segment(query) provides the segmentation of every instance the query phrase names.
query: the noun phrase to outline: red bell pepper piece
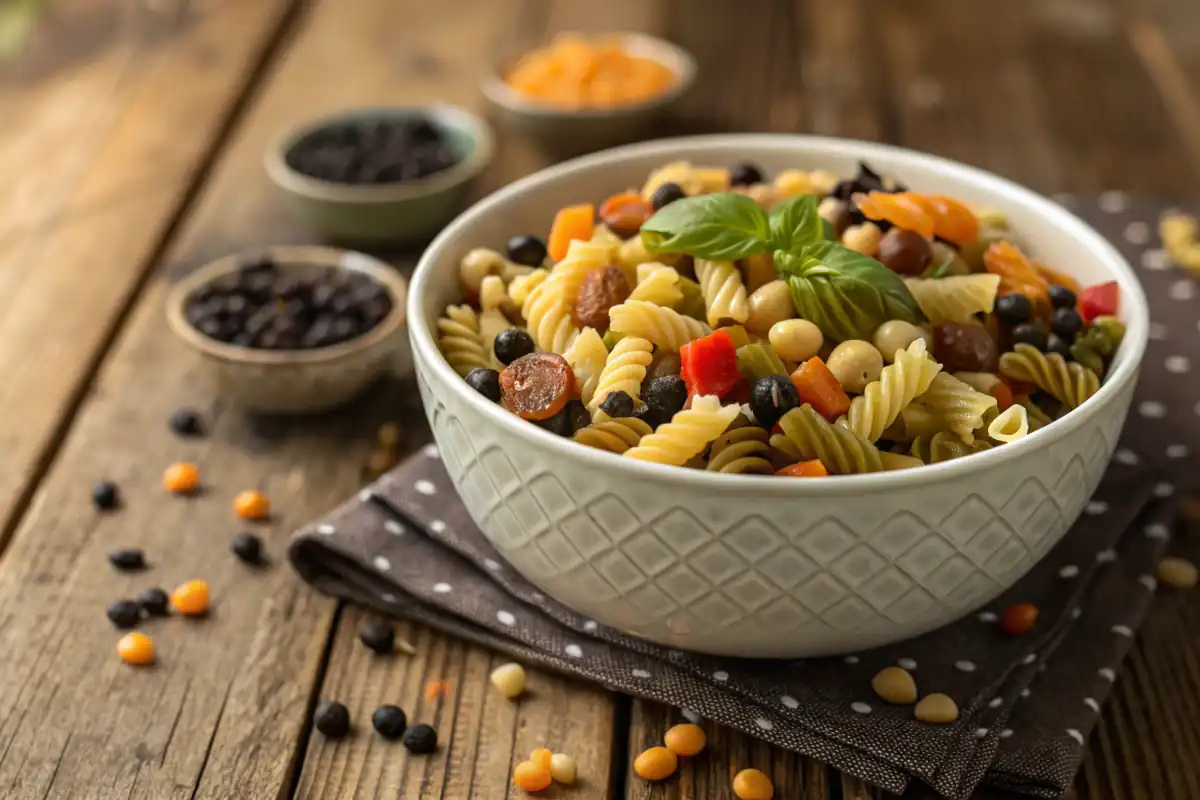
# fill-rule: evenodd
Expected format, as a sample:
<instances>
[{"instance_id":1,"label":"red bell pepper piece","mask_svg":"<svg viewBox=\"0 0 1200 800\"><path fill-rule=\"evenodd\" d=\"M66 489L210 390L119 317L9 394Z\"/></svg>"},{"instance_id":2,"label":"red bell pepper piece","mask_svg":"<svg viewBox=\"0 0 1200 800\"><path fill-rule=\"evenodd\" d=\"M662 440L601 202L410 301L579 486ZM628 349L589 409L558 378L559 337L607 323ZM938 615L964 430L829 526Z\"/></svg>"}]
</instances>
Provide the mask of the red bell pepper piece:
<instances>
[{"instance_id":1,"label":"red bell pepper piece","mask_svg":"<svg viewBox=\"0 0 1200 800\"><path fill-rule=\"evenodd\" d=\"M1119 309L1120 293L1118 284L1114 281L1085 288L1080 294L1078 300L1078 312L1083 320L1089 323L1100 316L1116 315Z\"/></svg>"},{"instance_id":2,"label":"red bell pepper piece","mask_svg":"<svg viewBox=\"0 0 1200 800\"><path fill-rule=\"evenodd\" d=\"M798 393L801 403L806 403L831 422L848 411L851 401L839 382L820 357L814 356L799 366L792 374L790 378Z\"/></svg>"},{"instance_id":3,"label":"red bell pepper piece","mask_svg":"<svg viewBox=\"0 0 1200 800\"><path fill-rule=\"evenodd\" d=\"M711 395L722 397L733 389L741 377L737 364L736 349L728 333L720 329L707 336L690 342L680 349L681 376L687 386L690 396Z\"/></svg>"}]
</instances>

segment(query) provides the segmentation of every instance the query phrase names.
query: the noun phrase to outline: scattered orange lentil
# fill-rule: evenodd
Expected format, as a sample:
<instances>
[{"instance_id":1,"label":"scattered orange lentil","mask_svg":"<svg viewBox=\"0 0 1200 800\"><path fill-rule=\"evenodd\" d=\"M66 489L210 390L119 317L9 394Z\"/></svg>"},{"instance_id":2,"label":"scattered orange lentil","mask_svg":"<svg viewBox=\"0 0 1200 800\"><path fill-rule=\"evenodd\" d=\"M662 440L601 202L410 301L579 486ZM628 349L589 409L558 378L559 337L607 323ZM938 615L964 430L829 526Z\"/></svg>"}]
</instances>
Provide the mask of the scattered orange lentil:
<instances>
[{"instance_id":1,"label":"scattered orange lentil","mask_svg":"<svg viewBox=\"0 0 1200 800\"><path fill-rule=\"evenodd\" d=\"M703 750L706 744L706 736L704 732L699 726L688 723L676 725L669 729L664 736L664 742L667 748L677 755L686 757L695 756Z\"/></svg>"},{"instance_id":2,"label":"scattered orange lentil","mask_svg":"<svg viewBox=\"0 0 1200 800\"><path fill-rule=\"evenodd\" d=\"M257 490L247 490L238 494L234 501L234 510L238 517L248 520L262 520L268 516L270 509L270 503L266 496Z\"/></svg>"},{"instance_id":3,"label":"scattered orange lentil","mask_svg":"<svg viewBox=\"0 0 1200 800\"><path fill-rule=\"evenodd\" d=\"M196 616L205 614L209 610L210 598L209 587L204 580L189 580L175 588L170 595L171 604L177 613L189 616Z\"/></svg>"},{"instance_id":4,"label":"scattered orange lentil","mask_svg":"<svg viewBox=\"0 0 1200 800\"><path fill-rule=\"evenodd\" d=\"M427 683L424 689L424 695L425 699L430 701L435 700L448 694L450 687L450 682L445 680L435 680Z\"/></svg>"},{"instance_id":5,"label":"scattered orange lentil","mask_svg":"<svg viewBox=\"0 0 1200 800\"><path fill-rule=\"evenodd\" d=\"M641 777L650 781L662 780L673 774L677 769L678 761L675 753L665 747L658 746L647 749L637 756L634 762L634 770Z\"/></svg>"},{"instance_id":6,"label":"scattered orange lentil","mask_svg":"<svg viewBox=\"0 0 1200 800\"><path fill-rule=\"evenodd\" d=\"M519 763L514 770L513 777L514 783L523 790L530 792L536 792L548 788L552 782L551 764L552 752L542 747L531 752L529 760Z\"/></svg>"},{"instance_id":7,"label":"scattered orange lentil","mask_svg":"<svg viewBox=\"0 0 1200 800\"><path fill-rule=\"evenodd\" d=\"M732 788L735 795L739 800L771 800L774 796L774 788L772 782L766 774L756 769L744 769L737 773L733 779Z\"/></svg>"},{"instance_id":8,"label":"scattered orange lentil","mask_svg":"<svg viewBox=\"0 0 1200 800\"><path fill-rule=\"evenodd\" d=\"M122 636L117 645L118 655L127 663L133 665L147 665L152 663L155 657L153 643L149 637L141 633L132 632Z\"/></svg>"},{"instance_id":9,"label":"scattered orange lentil","mask_svg":"<svg viewBox=\"0 0 1200 800\"><path fill-rule=\"evenodd\" d=\"M677 81L677 76L660 61L629 53L618 39L602 38L591 40L577 34L564 34L555 38L548 46L531 51L518 60L504 78L511 88L541 104L567 110L590 108L608 108L645 102L661 94Z\"/></svg>"},{"instance_id":10,"label":"scattered orange lentil","mask_svg":"<svg viewBox=\"0 0 1200 800\"><path fill-rule=\"evenodd\" d=\"M999 618L999 625L1007 633L1013 635L1019 635L1027 632L1032 629L1039 615L1039 609L1033 603L1022 603L1012 605L1003 611Z\"/></svg>"},{"instance_id":11,"label":"scattered orange lentil","mask_svg":"<svg viewBox=\"0 0 1200 800\"><path fill-rule=\"evenodd\" d=\"M199 472L195 464L185 463L176 463L167 468L162 477L162 483L165 490L172 493L181 494L189 494L195 492L199 485Z\"/></svg>"}]
</instances>

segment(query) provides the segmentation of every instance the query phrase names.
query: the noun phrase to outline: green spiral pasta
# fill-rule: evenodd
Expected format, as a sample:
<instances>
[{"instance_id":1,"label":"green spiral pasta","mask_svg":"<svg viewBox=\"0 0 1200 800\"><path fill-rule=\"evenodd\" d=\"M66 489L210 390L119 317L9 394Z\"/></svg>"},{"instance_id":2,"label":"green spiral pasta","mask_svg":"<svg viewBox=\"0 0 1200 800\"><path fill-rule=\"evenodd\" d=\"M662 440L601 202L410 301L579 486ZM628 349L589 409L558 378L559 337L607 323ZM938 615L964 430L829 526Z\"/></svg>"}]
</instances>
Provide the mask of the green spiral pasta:
<instances>
[{"instance_id":1,"label":"green spiral pasta","mask_svg":"<svg viewBox=\"0 0 1200 800\"><path fill-rule=\"evenodd\" d=\"M941 372L934 378L928 390L919 396L920 403L944 417L948 429L966 443L973 442L974 432L985 425L989 411L997 407L997 400L990 395L979 392L967 384L947 373Z\"/></svg>"},{"instance_id":2,"label":"green spiral pasta","mask_svg":"<svg viewBox=\"0 0 1200 800\"><path fill-rule=\"evenodd\" d=\"M1099 378L1106 374L1108 360L1112 357L1123 338L1125 331L1125 325L1113 316L1098 317L1089 327L1077 334L1076 338L1070 349L1073 360L1096 373Z\"/></svg>"},{"instance_id":3,"label":"green spiral pasta","mask_svg":"<svg viewBox=\"0 0 1200 800\"><path fill-rule=\"evenodd\" d=\"M760 378L778 375L787 376L788 372L785 365L769 344L759 343L753 343L737 348L736 353L738 367L742 376L752 383Z\"/></svg>"},{"instance_id":4,"label":"green spiral pasta","mask_svg":"<svg viewBox=\"0 0 1200 800\"><path fill-rule=\"evenodd\" d=\"M1068 362L1058 353L1045 354L1025 342L1014 345L1014 352L1004 353L1000 359L1000 371L1002 375L1022 382L1031 383L1061 402L1067 410L1076 408L1099 390L1099 380L1096 373L1076 362Z\"/></svg>"},{"instance_id":5,"label":"green spiral pasta","mask_svg":"<svg viewBox=\"0 0 1200 800\"><path fill-rule=\"evenodd\" d=\"M736 405L722 406L717 396L698 396L693 399L691 408L678 411L670 421L659 426L653 433L642 438L637 446L626 451L623 456L651 462L680 466L702 453L709 443L721 435L740 412L740 407Z\"/></svg>"},{"instance_id":6,"label":"green spiral pasta","mask_svg":"<svg viewBox=\"0 0 1200 800\"><path fill-rule=\"evenodd\" d=\"M927 392L942 369L941 365L927 357L925 339L919 338L911 343L906 350L896 352L895 362L883 368L878 379L868 384L861 395L853 399L846 416L846 426L857 435L871 442L877 441L914 398Z\"/></svg>"},{"instance_id":7,"label":"green spiral pasta","mask_svg":"<svg viewBox=\"0 0 1200 800\"><path fill-rule=\"evenodd\" d=\"M1035 403L1030 400L1026 399L1017 402L1026 409L1029 428L1030 432L1035 431L1050 424L1053 420L1046 412Z\"/></svg>"},{"instance_id":8,"label":"green spiral pasta","mask_svg":"<svg viewBox=\"0 0 1200 800\"><path fill-rule=\"evenodd\" d=\"M884 432L881 438L895 442L906 442L911 441L919 436L931 436L947 429L946 419L940 414L914 401L902 409L900 414L896 419Z\"/></svg>"},{"instance_id":9,"label":"green spiral pasta","mask_svg":"<svg viewBox=\"0 0 1200 800\"><path fill-rule=\"evenodd\" d=\"M770 474L776 471L768 457L771 453L767 431L758 426L746 426L725 432L712 443L707 470L725 473L747 473Z\"/></svg>"},{"instance_id":10,"label":"green spiral pasta","mask_svg":"<svg viewBox=\"0 0 1200 800\"><path fill-rule=\"evenodd\" d=\"M636 447L643 438L653 432L652 428L641 419L631 417L610 419L594 423L576 432L573 439L580 444L618 454L622 454L631 448Z\"/></svg>"},{"instance_id":11,"label":"green spiral pasta","mask_svg":"<svg viewBox=\"0 0 1200 800\"><path fill-rule=\"evenodd\" d=\"M847 428L831 424L808 404L787 412L780 420L781 431L800 454L802 460L819 459L831 474L854 474L881 471L883 467L877 448L870 442Z\"/></svg>"},{"instance_id":12,"label":"green spiral pasta","mask_svg":"<svg viewBox=\"0 0 1200 800\"><path fill-rule=\"evenodd\" d=\"M981 438L969 444L964 443L949 432L940 432L931 437L918 437L909 445L897 445L897 452L904 453L920 459L926 463L938 463L991 449L992 445Z\"/></svg>"}]
</instances>

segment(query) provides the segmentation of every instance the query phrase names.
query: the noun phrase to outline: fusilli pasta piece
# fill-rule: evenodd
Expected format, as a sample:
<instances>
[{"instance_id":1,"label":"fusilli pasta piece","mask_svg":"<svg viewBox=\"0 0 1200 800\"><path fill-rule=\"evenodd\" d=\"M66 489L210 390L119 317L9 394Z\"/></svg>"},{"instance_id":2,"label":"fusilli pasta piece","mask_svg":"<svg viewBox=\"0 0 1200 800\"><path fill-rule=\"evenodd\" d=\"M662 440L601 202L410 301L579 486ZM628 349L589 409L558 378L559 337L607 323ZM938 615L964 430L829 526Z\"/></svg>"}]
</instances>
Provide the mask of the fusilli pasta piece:
<instances>
[{"instance_id":1,"label":"fusilli pasta piece","mask_svg":"<svg viewBox=\"0 0 1200 800\"><path fill-rule=\"evenodd\" d=\"M943 416L949 431L959 436L964 443L970 444L974 439L974 431L984 426L986 413L997 406L996 398L979 392L950 374L942 372L935 377L927 391L919 396L920 403Z\"/></svg>"},{"instance_id":2,"label":"fusilli pasta piece","mask_svg":"<svg viewBox=\"0 0 1200 800\"><path fill-rule=\"evenodd\" d=\"M529 274L533 268L511 262L499 252L489 248L475 248L467 253L460 261L459 270L460 282L467 291L477 293L483 280L487 275L497 275L506 283L521 275Z\"/></svg>"},{"instance_id":3,"label":"fusilli pasta piece","mask_svg":"<svg viewBox=\"0 0 1200 800\"><path fill-rule=\"evenodd\" d=\"M795 169L789 169L779 172L774 181L774 186L783 195L790 196L805 194L829 195L840 180L834 173L823 170L806 171Z\"/></svg>"},{"instance_id":4,"label":"fusilli pasta piece","mask_svg":"<svg viewBox=\"0 0 1200 800\"><path fill-rule=\"evenodd\" d=\"M975 313L992 313L1000 280L999 274L979 273L928 279L918 278L905 279L905 283L921 310L932 324L958 323L963 324L975 321Z\"/></svg>"},{"instance_id":5,"label":"fusilli pasta piece","mask_svg":"<svg viewBox=\"0 0 1200 800\"><path fill-rule=\"evenodd\" d=\"M618 454L622 454L631 448L636 447L642 438L652 433L653 429L641 419L632 417L611 419L594 423L576 432L573 439L580 444Z\"/></svg>"},{"instance_id":6,"label":"fusilli pasta piece","mask_svg":"<svg viewBox=\"0 0 1200 800\"><path fill-rule=\"evenodd\" d=\"M704 323L668 308L644 301L629 300L610 309L610 331L645 338L655 345L668 350L677 351L690 341L706 336L713 331Z\"/></svg>"},{"instance_id":7,"label":"fusilli pasta piece","mask_svg":"<svg viewBox=\"0 0 1200 800\"><path fill-rule=\"evenodd\" d=\"M1050 424L1053 420L1046 412L1028 398L1024 398L1015 402L1026 409L1027 418L1030 432L1035 431Z\"/></svg>"},{"instance_id":8,"label":"fusilli pasta piece","mask_svg":"<svg viewBox=\"0 0 1200 800\"><path fill-rule=\"evenodd\" d=\"M639 279L628 299L645 301L658 305L678 309L683 299L682 291L678 287L679 275L673 268L652 262L638 266ZM642 277L644 267L658 266L657 268L646 271L645 277Z\"/></svg>"},{"instance_id":9,"label":"fusilli pasta piece","mask_svg":"<svg viewBox=\"0 0 1200 800\"><path fill-rule=\"evenodd\" d=\"M879 452L884 471L891 471L923 466L925 462L915 456L883 451Z\"/></svg>"},{"instance_id":10,"label":"fusilli pasta piece","mask_svg":"<svg viewBox=\"0 0 1200 800\"><path fill-rule=\"evenodd\" d=\"M587 326L564 353L564 358L573 369L580 389L581 399L585 405L589 404L593 397L601 375L608 358L609 353L597 331L593 328Z\"/></svg>"},{"instance_id":11,"label":"fusilli pasta piece","mask_svg":"<svg viewBox=\"0 0 1200 800\"><path fill-rule=\"evenodd\" d=\"M946 430L946 421L941 415L922 405L918 402L914 401L902 409L900 415L884 432L880 438L896 442L908 442L920 436L930 437L939 432Z\"/></svg>"},{"instance_id":12,"label":"fusilli pasta piece","mask_svg":"<svg viewBox=\"0 0 1200 800\"><path fill-rule=\"evenodd\" d=\"M930 437L918 437L909 445L898 445L899 451L920 459L923 463L938 463L991 449L992 445L981 438L969 444L961 441L948 432L942 432Z\"/></svg>"},{"instance_id":13,"label":"fusilli pasta piece","mask_svg":"<svg viewBox=\"0 0 1200 800\"><path fill-rule=\"evenodd\" d=\"M515 277L508 285L508 294L510 299L517 308L523 310L526 303L533 291L549 277L549 270L542 268L538 268L525 275Z\"/></svg>"},{"instance_id":14,"label":"fusilli pasta piece","mask_svg":"<svg viewBox=\"0 0 1200 800\"><path fill-rule=\"evenodd\" d=\"M529 295L523 309L528 331L539 349L546 352L563 353L570 347L579 332L572 319L571 306L566 297L566 283L548 278Z\"/></svg>"},{"instance_id":15,"label":"fusilli pasta piece","mask_svg":"<svg viewBox=\"0 0 1200 800\"><path fill-rule=\"evenodd\" d=\"M653 359L653 345L645 339L633 335L619 340L608 355L591 400L588 405L594 412L607 395L616 391L624 391L636 402L640 400L640 389L648 368Z\"/></svg>"},{"instance_id":16,"label":"fusilli pasta piece","mask_svg":"<svg viewBox=\"0 0 1200 800\"><path fill-rule=\"evenodd\" d=\"M740 411L739 405L722 406L717 396L698 396L692 399L691 408L678 411L670 421L659 426L657 430L641 439L638 446L625 451L624 456L646 461L679 466L685 464L703 451L708 444L722 434Z\"/></svg>"},{"instance_id":17,"label":"fusilli pasta piece","mask_svg":"<svg viewBox=\"0 0 1200 800\"><path fill-rule=\"evenodd\" d=\"M874 445L847 428L831 424L808 404L787 412L779 421L783 433L794 446L804 460L819 459L831 474L854 474L880 471L883 467L878 450Z\"/></svg>"},{"instance_id":18,"label":"fusilli pasta piece","mask_svg":"<svg viewBox=\"0 0 1200 800\"><path fill-rule=\"evenodd\" d=\"M485 350L481 336L478 315L469 305L452 305L447 307L444 316L438 320L438 346L449 364L458 374L465 377L474 368L488 367L490 362Z\"/></svg>"},{"instance_id":19,"label":"fusilli pasta piece","mask_svg":"<svg viewBox=\"0 0 1200 800\"><path fill-rule=\"evenodd\" d=\"M695 269L706 304L707 321L710 326L716 327L726 320L731 320L737 323L745 322L749 314L748 296L740 271L732 262L695 259Z\"/></svg>"},{"instance_id":20,"label":"fusilli pasta piece","mask_svg":"<svg viewBox=\"0 0 1200 800\"><path fill-rule=\"evenodd\" d=\"M877 441L916 396L925 394L941 371L941 365L927 357L925 339L919 338L911 343L906 350L897 352L895 362L884 367L878 379L868 384L861 395L853 399L846 416L847 427L857 435L871 442Z\"/></svg>"},{"instance_id":21,"label":"fusilli pasta piece","mask_svg":"<svg viewBox=\"0 0 1200 800\"><path fill-rule=\"evenodd\" d=\"M677 161L665 165L651 173L642 189L643 200L649 201L657 189L664 183L677 183L688 196L725 191L729 185L729 170L722 168L713 168L697 167L686 161Z\"/></svg>"},{"instance_id":22,"label":"fusilli pasta piece","mask_svg":"<svg viewBox=\"0 0 1200 800\"><path fill-rule=\"evenodd\" d=\"M1069 410L1077 407L1099 390L1099 380L1094 372L1075 362L1068 362L1058 353L1046 354L1025 343L1017 343L1013 352L1003 354L1000 359L1000 371L1002 375L1023 382L1032 383L1058 400Z\"/></svg>"},{"instance_id":23,"label":"fusilli pasta piece","mask_svg":"<svg viewBox=\"0 0 1200 800\"><path fill-rule=\"evenodd\" d=\"M771 452L766 429L756 426L746 426L727 431L717 438L712 444L706 469L712 471L743 474L747 473L770 474L776 471L768 457Z\"/></svg>"},{"instance_id":24,"label":"fusilli pasta piece","mask_svg":"<svg viewBox=\"0 0 1200 800\"><path fill-rule=\"evenodd\" d=\"M996 417L989 425L987 431L989 438L1002 443L1008 443L1024 437L1029 431L1029 423L1027 411L1024 406L1014 403Z\"/></svg>"}]
</instances>

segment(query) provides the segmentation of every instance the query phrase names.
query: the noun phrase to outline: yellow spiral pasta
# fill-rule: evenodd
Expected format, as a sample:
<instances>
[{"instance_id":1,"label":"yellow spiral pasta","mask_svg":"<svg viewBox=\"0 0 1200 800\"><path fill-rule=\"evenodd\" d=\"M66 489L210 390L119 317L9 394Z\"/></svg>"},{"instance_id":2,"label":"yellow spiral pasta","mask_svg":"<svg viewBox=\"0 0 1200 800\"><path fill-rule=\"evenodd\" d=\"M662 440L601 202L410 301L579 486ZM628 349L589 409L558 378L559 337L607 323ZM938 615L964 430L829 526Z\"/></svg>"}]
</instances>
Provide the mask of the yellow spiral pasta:
<instances>
[{"instance_id":1,"label":"yellow spiral pasta","mask_svg":"<svg viewBox=\"0 0 1200 800\"><path fill-rule=\"evenodd\" d=\"M678 310L683 301L683 294L679 287L679 276L675 269L656 262L648 262L637 267L638 281L628 299L644 301Z\"/></svg>"},{"instance_id":2,"label":"yellow spiral pasta","mask_svg":"<svg viewBox=\"0 0 1200 800\"><path fill-rule=\"evenodd\" d=\"M1015 345L1013 352L1003 354L1000 359L1000 371L1002 375L1023 382L1032 383L1058 400L1068 409L1075 409L1099 390L1099 379L1092 371L1075 362L1068 362L1058 353L1045 354L1028 344L1020 343Z\"/></svg>"},{"instance_id":3,"label":"yellow spiral pasta","mask_svg":"<svg viewBox=\"0 0 1200 800\"><path fill-rule=\"evenodd\" d=\"M637 336L648 340L655 345L668 350L677 351L690 341L706 336L713 331L701 321L680 314L672 309L644 301L628 300L610 309L610 330L616 333Z\"/></svg>"},{"instance_id":4,"label":"yellow spiral pasta","mask_svg":"<svg viewBox=\"0 0 1200 800\"><path fill-rule=\"evenodd\" d=\"M523 312L527 322L527 328L536 346L544 352L563 353L570 347L579 332L572 319L571 306L566 297L567 286L565 282L549 278L531 293L525 304Z\"/></svg>"},{"instance_id":5,"label":"yellow spiral pasta","mask_svg":"<svg viewBox=\"0 0 1200 800\"><path fill-rule=\"evenodd\" d=\"M880 451L879 455L885 471L891 471L923 466L925 462L915 456L899 453Z\"/></svg>"},{"instance_id":6,"label":"yellow spiral pasta","mask_svg":"<svg viewBox=\"0 0 1200 800\"><path fill-rule=\"evenodd\" d=\"M871 442L877 441L915 397L927 391L941 370L941 365L927 357L925 339L919 338L911 343L906 350L897 352L893 363L883 368L878 379L868 384L861 395L853 399L846 416L847 427L857 435Z\"/></svg>"},{"instance_id":7,"label":"yellow spiral pasta","mask_svg":"<svg viewBox=\"0 0 1200 800\"><path fill-rule=\"evenodd\" d=\"M475 311L468 305L452 305L447 307L444 316L438 320L438 347L452 368L460 375L465 376L475 368L488 367L490 362L481 337L479 320Z\"/></svg>"},{"instance_id":8,"label":"yellow spiral pasta","mask_svg":"<svg viewBox=\"0 0 1200 800\"><path fill-rule=\"evenodd\" d=\"M607 361L609 354L599 334L594 328L586 327L564 353L564 358L573 369L580 389L581 399L586 406L592 400L602 372Z\"/></svg>"},{"instance_id":9,"label":"yellow spiral pasta","mask_svg":"<svg viewBox=\"0 0 1200 800\"><path fill-rule=\"evenodd\" d=\"M885 430L881 438L896 442L904 442L911 441L919 436L929 437L939 432L946 430L946 421L941 415L922 405L918 402L914 401L902 409L900 414L894 422Z\"/></svg>"},{"instance_id":10,"label":"yellow spiral pasta","mask_svg":"<svg viewBox=\"0 0 1200 800\"><path fill-rule=\"evenodd\" d=\"M740 407L736 405L722 406L717 396L698 396L693 398L691 408L678 411L668 423L661 424L656 431L642 438L637 447L625 451L624 456L646 461L678 466L683 465L703 451L709 443L721 435L740 412Z\"/></svg>"},{"instance_id":11,"label":"yellow spiral pasta","mask_svg":"<svg viewBox=\"0 0 1200 800\"><path fill-rule=\"evenodd\" d=\"M981 438L971 443L964 443L949 432L940 432L931 437L918 437L909 445L897 445L899 452L907 454L919 459L924 463L938 463L991 449L992 445Z\"/></svg>"},{"instance_id":12,"label":"yellow spiral pasta","mask_svg":"<svg viewBox=\"0 0 1200 800\"><path fill-rule=\"evenodd\" d=\"M524 313L523 309L532 292L549 277L549 270L542 268L538 268L525 275L515 277L507 286L508 295L513 304Z\"/></svg>"},{"instance_id":13,"label":"yellow spiral pasta","mask_svg":"<svg viewBox=\"0 0 1200 800\"><path fill-rule=\"evenodd\" d=\"M963 324L974 322L977 313L992 313L1000 280L999 274L980 273L927 279L915 278L905 279L905 283L921 310L932 324L958 323Z\"/></svg>"},{"instance_id":14,"label":"yellow spiral pasta","mask_svg":"<svg viewBox=\"0 0 1200 800\"><path fill-rule=\"evenodd\" d=\"M948 429L966 443L974 442L974 432L985 425L985 416L989 411L996 408L997 402L994 397L977 391L967 384L947 373L941 372L934 378L928 390L919 396L920 403L944 418Z\"/></svg>"},{"instance_id":15,"label":"yellow spiral pasta","mask_svg":"<svg viewBox=\"0 0 1200 800\"><path fill-rule=\"evenodd\" d=\"M499 252L489 248L475 248L467 253L460 261L459 268L460 282L468 292L478 292L483 279L489 275L499 276L505 284L517 277L530 273L533 268L511 262Z\"/></svg>"},{"instance_id":16,"label":"yellow spiral pasta","mask_svg":"<svg viewBox=\"0 0 1200 800\"><path fill-rule=\"evenodd\" d=\"M1024 406L1014 403L996 417L989 425L987 431L989 438L1002 443L1008 443L1024 437L1030 430L1029 426L1028 413Z\"/></svg>"},{"instance_id":17,"label":"yellow spiral pasta","mask_svg":"<svg viewBox=\"0 0 1200 800\"><path fill-rule=\"evenodd\" d=\"M608 356L600 375L592 398L587 406L595 411L608 394L618 391L626 392L636 403L640 400L640 389L648 368L653 359L653 345L645 339L631 335L618 341Z\"/></svg>"},{"instance_id":18,"label":"yellow spiral pasta","mask_svg":"<svg viewBox=\"0 0 1200 800\"><path fill-rule=\"evenodd\" d=\"M480 337L491 368L499 370L504 366L494 354L494 342L499 333L513 327L508 316L510 310L515 312L515 308L508 294L502 279L496 275L488 275L481 282L479 296L481 310L479 315Z\"/></svg>"},{"instance_id":19,"label":"yellow spiral pasta","mask_svg":"<svg viewBox=\"0 0 1200 800\"><path fill-rule=\"evenodd\" d=\"M768 443L768 432L759 426L746 426L727 431L717 438L711 445L707 470L728 473L744 474L749 473L770 474L776 471L768 457L771 455L771 447Z\"/></svg>"},{"instance_id":20,"label":"yellow spiral pasta","mask_svg":"<svg viewBox=\"0 0 1200 800\"><path fill-rule=\"evenodd\" d=\"M779 172L774 181L774 186L783 196L793 196L803 194L812 194L827 195L831 193L839 180L835 174L825 170L806 171L795 169L789 169Z\"/></svg>"},{"instance_id":21,"label":"yellow spiral pasta","mask_svg":"<svg viewBox=\"0 0 1200 800\"><path fill-rule=\"evenodd\" d=\"M647 201L651 200L654 193L664 183L677 183L688 196L725 191L729 188L729 172L726 168L704 167L697 167L686 161L678 161L667 164L651 173L642 189L642 198Z\"/></svg>"},{"instance_id":22,"label":"yellow spiral pasta","mask_svg":"<svg viewBox=\"0 0 1200 800\"><path fill-rule=\"evenodd\" d=\"M643 420L631 417L603 420L581 429L575 433L574 440L580 444L618 454L622 454L639 443L642 438L652 433L653 429Z\"/></svg>"},{"instance_id":23,"label":"yellow spiral pasta","mask_svg":"<svg viewBox=\"0 0 1200 800\"><path fill-rule=\"evenodd\" d=\"M709 325L715 327L728 319L741 324L747 320L749 313L748 297L741 273L732 262L695 259L695 270L706 305L707 319Z\"/></svg>"},{"instance_id":24,"label":"yellow spiral pasta","mask_svg":"<svg viewBox=\"0 0 1200 800\"><path fill-rule=\"evenodd\" d=\"M808 404L787 412L779 421L783 433L799 453L803 460L819 459L831 474L853 474L875 472L883 469L878 450L873 444L847 428L831 424Z\"/></svg>"}]
</instances>

